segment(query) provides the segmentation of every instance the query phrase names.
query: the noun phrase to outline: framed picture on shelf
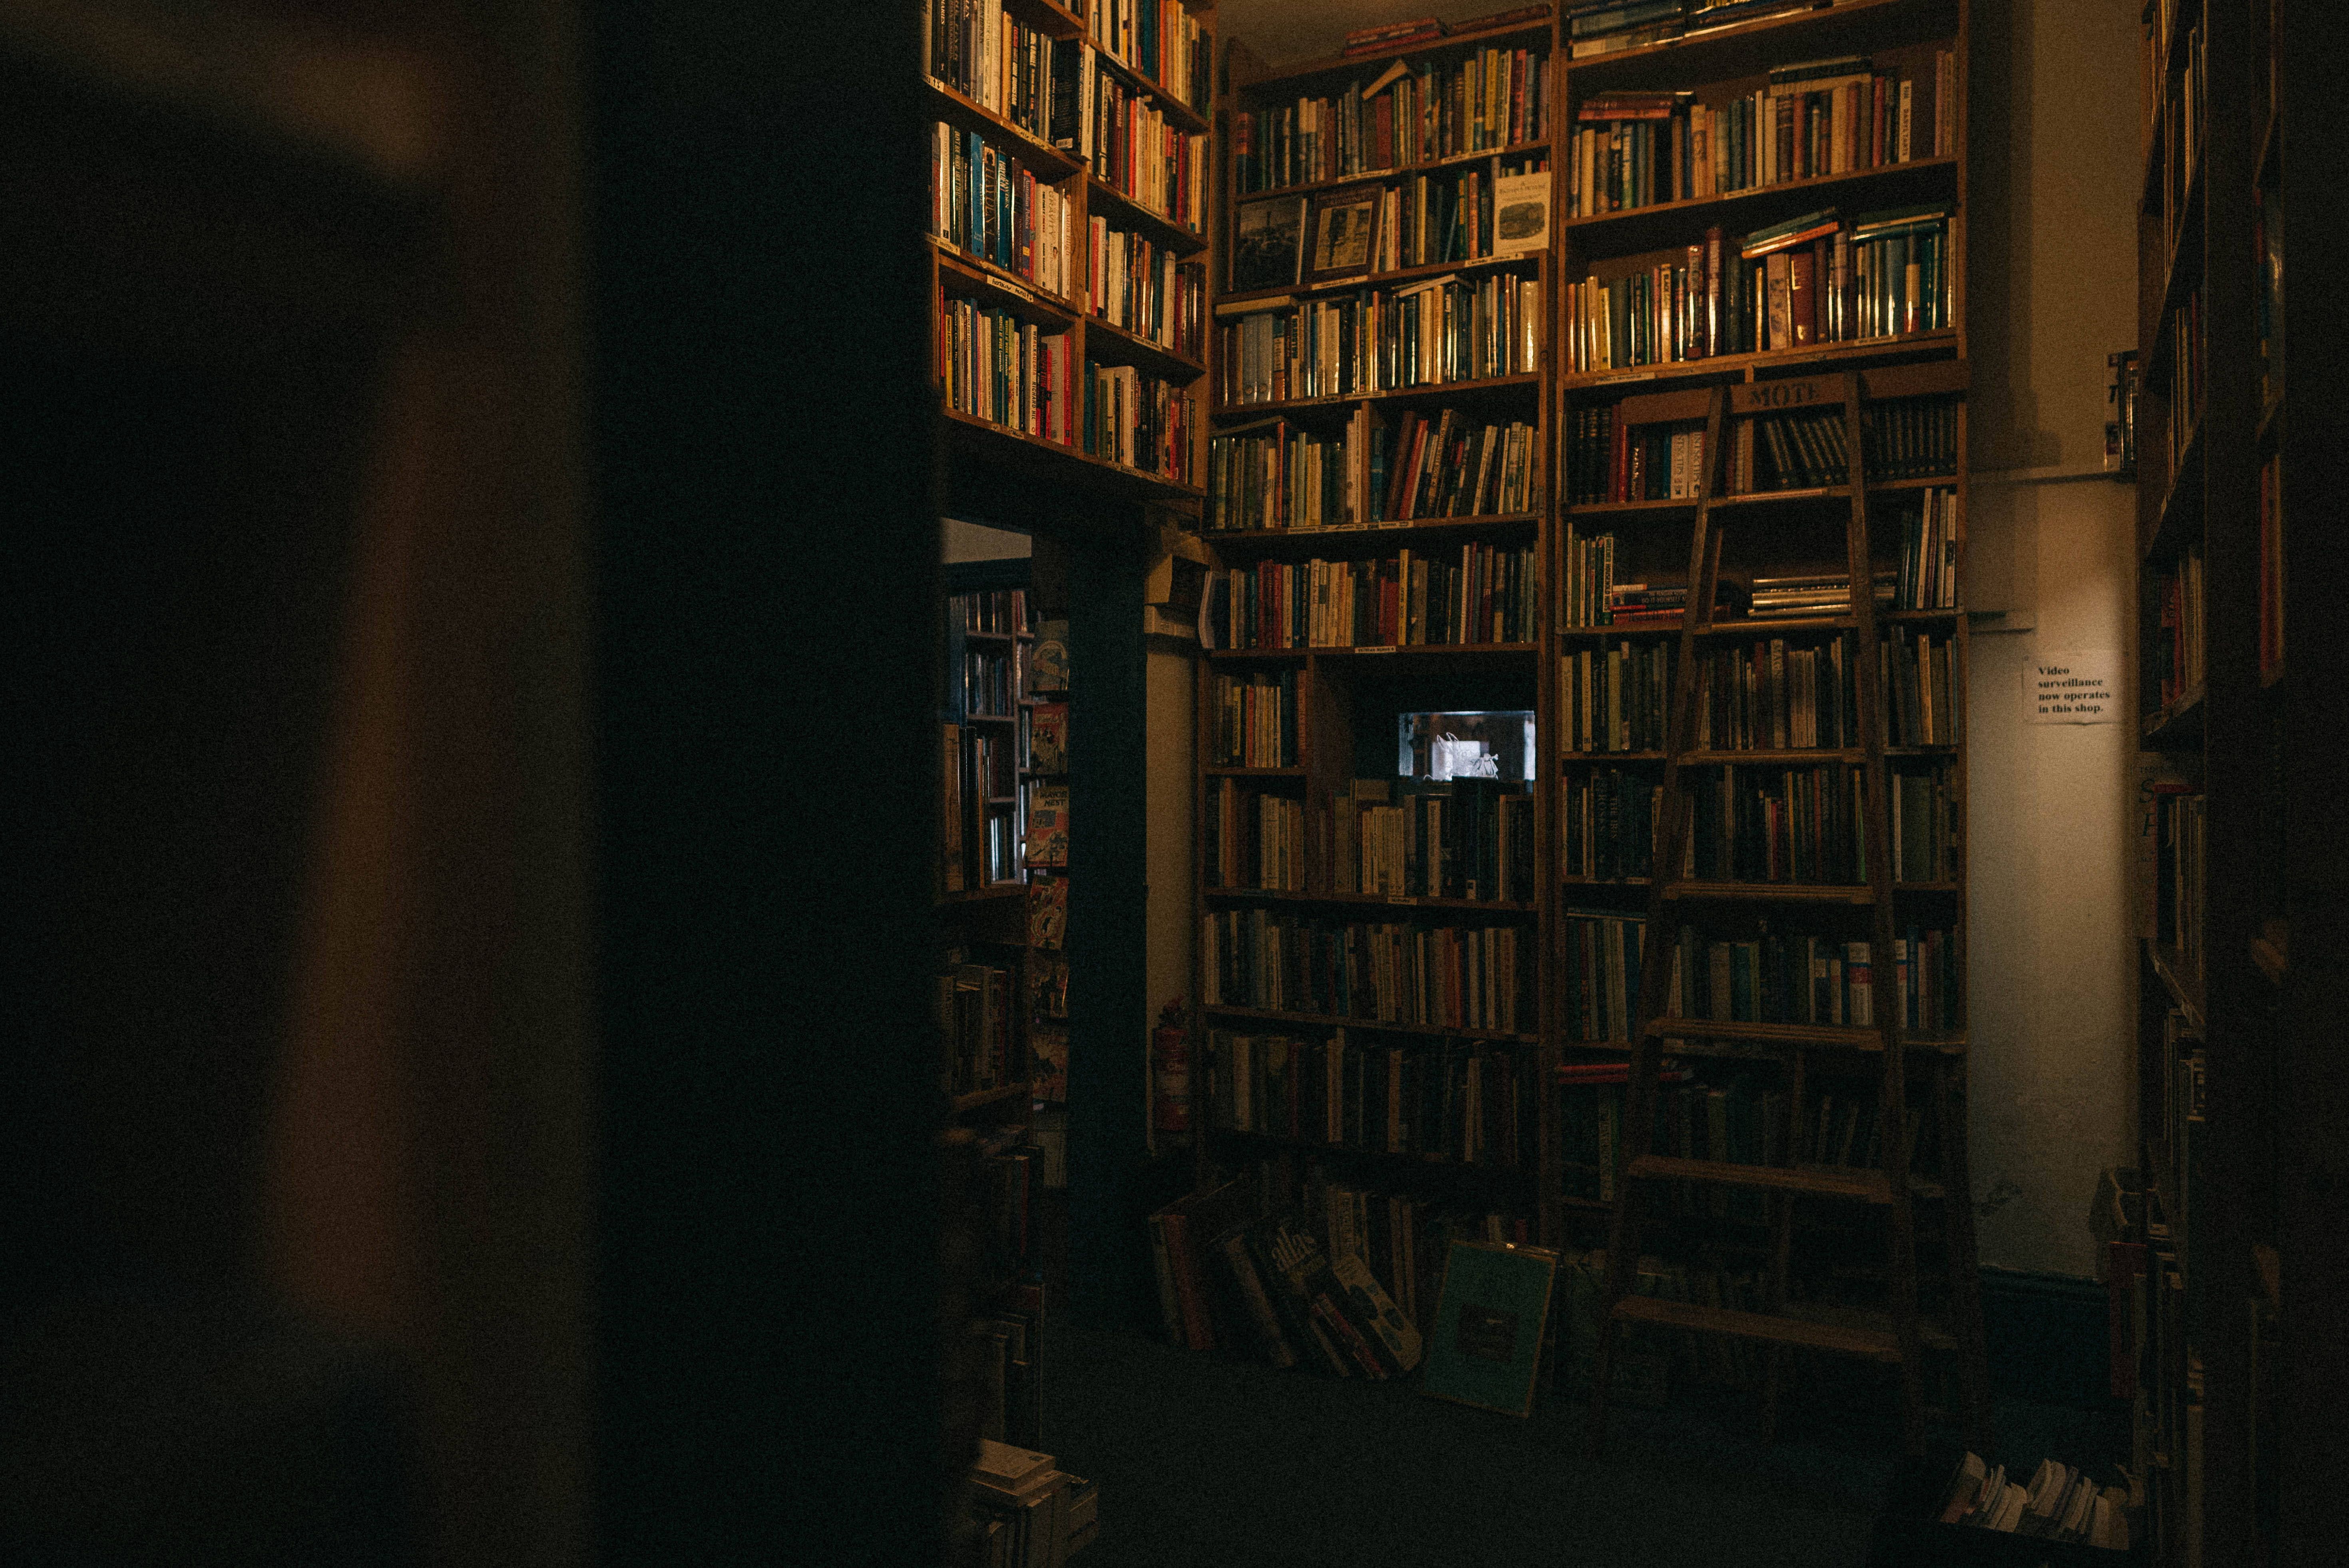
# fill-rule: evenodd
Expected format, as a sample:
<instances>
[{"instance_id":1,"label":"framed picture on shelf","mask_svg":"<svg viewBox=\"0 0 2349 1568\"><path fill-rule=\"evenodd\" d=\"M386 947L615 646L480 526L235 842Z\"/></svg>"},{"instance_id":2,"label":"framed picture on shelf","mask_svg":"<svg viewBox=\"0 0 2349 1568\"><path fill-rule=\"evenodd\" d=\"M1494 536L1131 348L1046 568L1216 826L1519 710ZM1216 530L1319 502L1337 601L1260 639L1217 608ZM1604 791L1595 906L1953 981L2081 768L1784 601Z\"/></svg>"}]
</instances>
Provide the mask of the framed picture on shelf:
<instances>
[{"instance_id":1,"label":"framed picture on shelf","mask_svg":"<svg viewBox=\"0 0 2349 1568\"><path fill-rule=\"evenodd\" d=\"M1314 199L1312 246L1306 281L1319 282L1369 273L1376 252L1377 232L1381 202L1378 187L1359 187L1348 191L1326 193Z\"/></svg>"},{"instance_id":2,"label":"framed picture on shelf","mask_svg":"<svg viewBox=\"0 0 2349 1568\"><path fill-rule=\"evenodd\" d=\"M1306 199L1298 195L1246 202L1239 207L1232 246L1232 289L1235 293L1294 285L1300 281L1305 242Z\"/></svg>"}]
</instances>

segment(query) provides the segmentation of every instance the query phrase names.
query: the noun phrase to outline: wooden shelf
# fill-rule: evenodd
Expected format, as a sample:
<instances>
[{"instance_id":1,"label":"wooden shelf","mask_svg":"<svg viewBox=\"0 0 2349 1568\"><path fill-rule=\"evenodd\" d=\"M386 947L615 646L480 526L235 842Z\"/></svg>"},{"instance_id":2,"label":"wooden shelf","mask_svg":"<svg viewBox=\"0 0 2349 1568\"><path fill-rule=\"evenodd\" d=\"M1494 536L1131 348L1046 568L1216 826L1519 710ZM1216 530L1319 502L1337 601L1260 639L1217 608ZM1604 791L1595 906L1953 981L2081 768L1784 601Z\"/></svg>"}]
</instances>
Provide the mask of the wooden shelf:
<instances>
[{"instance_id":1,"label":"wooden shelf","mask_svg":"<svg viewBox=\"0 0 2349 1568\"><path fill-rule=\"evenodd\" d=\"M1375 76L1388 62L1454 47L1481 46L1511 37L1532 36L1547 40L1551 24L1546 17L1512 25L1415 41L1392 48L1322 57L1294 65L1284 66L1242 80L1236 77L1232 85L1236 92L1251 93L1277 84L1291 84L1314 77L1347 72L1361 72L1366 77Z\"/></svg>"},{"instance_id":2,"label":"wooden shelf","mask_svg":"<svg viewBox=\"0 0 2349 1568\"><path fill-rule=\"evenodd\" d=\"M1538 913L1537 904L1520 901L1474 900L1434 896L1316 892L1206 886L1201 890L1206 898L1245 899L1268 903L1386 909L1406 908L1522 916Z\"/></svg>"},{"instance_id":3,"label":"wooden shelf","mask_svg":"<svg viewBox=\"0 0 2349 1568\"><path fill-rule=\"evenodd\" d=\"M1406 659L1444 659L1527 656L1538 651L1538 643L1461 645L1423 644L1392 646L1332 647L1305 646L1272 649L1206 650L1204 655L1211 661L1303 658L1309 655L1320 659L1347 659L1397 656Z\"/></svg>"},{"instance_id":4,"label":"wooden shelf","mask_svg":"<svg viewBox=\"0 0 2349 1568\"><path fill-rule=\"evenodd\" d=\"M1853 1356L1898 1365L1902 1353L1897 1336L1888 1330L1832 1326L1789 1315L1743 1312L1641 1295L1626 1295L1617 1303L1614 1315L1619 1320L1643 1322Z\"/></svg>"},{"instance_id":5,"label":"wooden shelf","mask_svg":"<svg viewBox=\"0 0 2349 1568\"><path fill-rule=\"evenodd\" d=\"M1139 362L1139 367L1159 371L1170 378L1188 383L1206 375L1206 366L1141 335L1094 315L1085 317L1087 352L1094 358L1111 363ZM1105 354L1098 351L1105 346L1111 351Z\"/></svg>"},{"instance_id":6,"label":"wooden shelf","mask_svg":"<svg viewBox=\"0 0 2349 1568\"><path fill-rule=\"evenodd\" d=\"M939 407L953 438L967 442L978 455L1001 460L1019 461L1068 480L1097 488L1148 497L1205 498L1201 488L1140 470L949 407Z\"/></svg>"},{"instance_id":7,"label":"wooden shelf","mask_svg":"<svg viewBox=\"0 0 2349 1568\"><path fill-rule=\"evenodd\" d=\"M954 1097L950 1108L954 1115L959 1115L978 1109L1022 1097L1032 1096L1033 1083L1023 1081L992 1089L976 1091Z\"/></svg>"},{"instance_id":8,"label":"wooden shelf","mask_svg":"<svg viewBox=\"0 0 2349 1568\"><path fill-rule=\"evenodd\" d=\"M1069 179L1083 171L1084 165L1078 158L1046 142L958 90L932 77L922 77L940 118L961 122L966 129L978 131L999 143L999 151L1009 151L1039 178L1051 183Z\"/></svg>"},{"instance_id":9,"label":"wooden shelf","mask_svg":"<svg viewBox=\"0 0 2349 1568\"><path fill-rule=\"evenodd\" d=\"M1836 4L1723 25L1647 46L1572 59L1568 63L1571 77L1654 77L1653 65L1668 64L1677 83L1757 74L1761 60L1795 48L1806 55L1834 54L1847 34L1856 42L1866 37L1890 14L1914 11L1913 0L1838 0ZM1635 84L1604 79L1603 90L1626 90ZM1772 43L1774 35L1785 35L1785 50L1754 47Z\"/></svg>"},{"instance_id":10,"label":"wooden shelf","mask_svg":"<svg viewBox=\"0 0 2349 1568\"><path fill-rule=\"evenodd\" d=\"M1806 1165L1783 1167L1650 1155L1637 1155L1629 1161L1625 1171L1631 1179L1680 1179L1732 1186L1843 1199L1889 1206L1892 1197L1891 1184L1882 1171Z\"/></svg>"},{"instance_id":11,"label":"wooden shelf","mask_svg":"<svg viewBox=\"0 0 2349 1568\"><path fill-rule=\"evenodd\" d=\"M1025 883L994 884L973 890L936 894L935 903L943 907L994 903L1025 896L1027 887Z\"/></svg>"},{"instance_id":12,"label":"wooden shelf","mask_svg":"<svg viewBox=\"0 0 2349 1568\"><path fill-rule=\"evenodd\" d=\"M1683 880L1671 882L1663 892L1666 899L1692 901L1705 900L1744 902L1794 903L1862 906L1875 902L1872 890L1864 885L1733 882Z\"/></svg>"},{"instance_id":13,"label":"wooden shelf","mask_svg":"<svg viewBox=\"0 0 2349 1568\"><path fill-rule=\"evenodd\" d=\"M1547 253L1538 252L1509 256L1492 256L1371 272L1327 280L1218 294L1218 318L1226 320L1283 307L1283 303L1319 294L1348 293L1459 273L1502 270L1516 266L1546 263ZM1257 310L1222 308L1234 305L1257 304Z\"/></svg>"},{"instance_id":14,"label":"wooden shelf","mask_svg":"<svg viewBox=\"0 0 2349 1568\"><path fill-rule=\"evenodd\" d=\"M1351 407L1358 404L1410 401L1442 401L1507 392L1520 392L1537 390L1543 378L1539 374L1524 374L1472 380L1422 384L1405 387L1266 402L1217 405L1210 411L1215 419L1272 418L1288 412Z\"/></svg>"},{"instance_id":15,"label":"wooden shelf","mask_svg":"<svg viewBox=\"0 0 2349 1568\"><path fill-rule=\"evenodd\" d=\"M967 294L1009 309L1041 325L1066 331L1080 319L1076 303L1061 298L990 262L969 254L937 236L926 236L942 272L942 287L951 278L953 285L947 292Z\"/></svg>"},{"instance_id":16,"label":"wooden shelf","mask_svg":"<svg viewBox=\"0 0 2349 1568\"><path fill-rule=\"evenodd\" d=\"M1559 379L1568 390L1589 390L1613 387L1682 380L1703 380L1733 376L1750 381L1773 369L1800 366L1826 367L1841 361L1862 361L1896 356L1945 354L1955 347L1958 333L1951 327L1907 335L1823 344L1814 347L1709 356L1700 359L1610 370L1564 373Z\"/></svg>"},{"instance_id":17,"label":"wooden shelf","mask_svg":"<svg viewBox=\"0 0 2349 1568\"><path fill-rule=\"evenodd\" d=\"M1373 1149L1274 1133L1223 1128L1210 1128L1215 1136L1349 1157L1405 1161L1420 1169L1434 1169L1522 1182L1535 1180L1538 1172L1517 1165L1496 1161L1464 1161L1444 1154L1427 1151Z\"/></svg>"},{"instance_id":18,"label":"wooden shelf","mask_svg":"<svg viewBox=\"0 0 2349 1568\"><path fill-rule=\"evenodd\" d=\"M1230 1005L1208 1004L1201 1011L1217 1016L1245 1017L1269 1022L1319 1027L1333 1027L1409 1034L1436 1037L1526 1044L1538 1044L1537 1035L1384 1022L1366 1018L1260 1009Z\"/></svg>"},{"instance_id":19,"label":"wooden shelf","mask_svg":"<svg viewBox=\"0 0 2349 1568\"><path fill-rule=\"evenodd\" d=\"M1785 205L1790 213L1806 210L1818 195L1849 195L1837 206L1903 206L1930 199L1921 193L1929 188L1955 191L1957 159L1945 157L1919 159L1842 173L1809 176L1714 195L1657 202L1563 221L1562 226L1578 241L1577 251L1588 257L1599 243L1609 255L1642 253L1689 242L1687 236L1711 226L1752 228L1765 213L1741 210Z\"/></svg>"},{"instance_id":20,"label":"wooden shelf","mask_svg":"<svg viewBox=\"0 0 2349 1568\"><path fill-rule=\"evenodd\" d=\"M1096 174L1087 174L1089 215L1102 217L1146 229L1174 250L1189 256L1206 249L1209 242L1206 235L1188 229L1169 214L1162 213L1112 186Z\"/></svg>"},{"instance_id":21,"label":"wooden shelf","mask_svg":"<svg viewBox=\"0 0 2349 1568\"><path fill-rule=\"evenodd\" d=\"M1271 552L1285 549L1319 551L1325 548L1348 546L1351 542L1393 540L1407 547L1416 539L1469 537L1485 533L1519 532L1538 527L1539 517L1533 513L1508 513L1452 518L1420 519L1327 527L1237 531L1206 531L1199 537L1214 548Z\"/></svg>"},{"instance_id":22,"label":"wooden shelf","mask_svg":"<svg viewBox=\"0 0 2349 1568\"><path fill-rule=\"evenodd\" d=\"M1197 137L1206 135L1212 129L1207 116L1178 97L1174 90L1096 46L1092 57L1128 89L1147 98L1176 129Z\"/></svg>"},{"instance_id":23,"label":"wooden shelf","mask_svg":"<svg viewBox=\"0 0 2349 1568\"><path fill-rule=\"evenodd\" d=\"M1299 196L1376 183L1392 182L1451 170L1472 170L1496 158L1513 158L1549 152L1547 139L1516 143L1502 149L1451 155L1441 159L1257 191L1235 191L1233 199L1236 203ZM1484 263L1495 261L1529 261L1537 258L1530 254L1513 258L1477 258L1473 262L1437 263L1415 271L1440 272L1450 266ZM1226 298L1247 298L1249 294L1233 294Z\"/></svg>"}]
</instances>

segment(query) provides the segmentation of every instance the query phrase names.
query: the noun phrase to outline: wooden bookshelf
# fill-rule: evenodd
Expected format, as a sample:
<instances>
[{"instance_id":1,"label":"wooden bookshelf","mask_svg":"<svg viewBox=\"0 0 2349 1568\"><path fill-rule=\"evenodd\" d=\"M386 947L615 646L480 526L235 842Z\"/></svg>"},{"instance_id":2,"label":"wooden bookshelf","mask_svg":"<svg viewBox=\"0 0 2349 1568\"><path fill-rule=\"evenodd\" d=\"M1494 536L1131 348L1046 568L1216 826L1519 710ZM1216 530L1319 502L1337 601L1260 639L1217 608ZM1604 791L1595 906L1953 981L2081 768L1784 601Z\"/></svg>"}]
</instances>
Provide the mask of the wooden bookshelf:
<instances>
[{"instance_id":1,"label":"wooden bookshelf","mask_svg":"<svg viewBox=\"0 0 2349 1568\"><path fill-rule=\"evenodd\" d=\"M924 57L925 84L937 123L952 135L951 148L934 138L930 228L936 376L954 462L1123 500L1197 499L1206 455L1206 253L1213 242L1213 202L1206 197L1207 118L1187 85L1164 78L1179 69L1171 43L1154 77L1102 46L1089 30L1094 20L1046 0L982 0L972 15L974 28L1009 24L1033 31L1039 53L1006 64L1002 48L984 57L995 76L959 64L980 42L936 30ZM1019 170L996 211L1017 226L995 251L960 218L979 205L968 184L985 186L986 152L957 174L954 152L968 153L972 136ZM1156 200L1147 181L1130 190L1125 171L1155 168L1141 146L1161 130L1199 150L1176 160L1196 194ZM1121 234L1149 246L1146 289L1108 273ZM1214 0L1185 0L1181 15L1213 40ZM1112 121L1104 83L1154 125ZM1057 108L1049 70L1063 75L1077 89Z\"/></svg>"},{"instance_id":2,"label":"wooden bookshelf","mask_svg":"<svg viewBox=\"0 0 2349 1568\"><path fill-rule=\"evenodd\" d=\"M2347 170L2331 106L2348 32L2337 9L2300 0L2148 0L2142 12L2144 168L2139 224L2139 345L2147 373L2137 421L2139 718L2158 859L2144 894L2138 1094L2151 1334L2140 1349L2139 1441L2155 1456L2144 1533L2151 1563L2316 1561L2333 1547L2313 1499L2344 1445L2337 1392L2349 1349L2340 1326L2307 1316L2278 1339L2275 1307L2349 1288L2337 1236L2349 1210L2315 1152L2344 1137L2344 1070L2327 1040L2337 1029L2344 847L2326 821L2343 760L2344 648L2333 620L2349 582L2323 529L2326 493L2348 430L2333 399L2306 390L2341 361L2341 253L2314 236ZM2189 1115L2173 1115L2184 1082L2194 1086Z\"/></svg>"}]
</instances>

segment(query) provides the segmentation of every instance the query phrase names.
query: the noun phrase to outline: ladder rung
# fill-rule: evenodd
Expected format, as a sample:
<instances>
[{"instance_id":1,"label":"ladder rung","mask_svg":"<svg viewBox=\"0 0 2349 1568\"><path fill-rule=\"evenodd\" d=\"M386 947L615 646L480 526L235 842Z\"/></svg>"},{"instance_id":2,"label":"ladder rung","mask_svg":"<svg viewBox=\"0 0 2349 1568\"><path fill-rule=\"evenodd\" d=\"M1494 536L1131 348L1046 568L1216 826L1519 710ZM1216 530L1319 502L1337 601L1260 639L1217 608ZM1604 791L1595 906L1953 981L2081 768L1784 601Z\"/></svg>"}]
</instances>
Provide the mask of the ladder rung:
<instances>
[{"instance_id":1,"label":"ladder rung","mask_svg":"<svg viewBox=\"0 0 2349 1568\"><path fill-rule=\"evenodd\" d=\"M1881 1050L1884 1045L1882 1032L1873 1027L1844 1026L1772 1024L1754 1022L1665 1016L1651 1021L1646 1032L1655 1037L1733 1038L1764 1044L1830 1046L1864 1050Z\"/></svg>"},{"instance_id":2,"label":"ladder rung","mask_svg":"<svg viewBox=\"0 0 2349 1568\"><path fill-rule=\"evenodd\" d=\"M1663 891L1665 898L1674 900L1716 899L1747 901L1831 903L1863 906L1876 902L1872 888L1858 885L1777 882L1734 882L1692 880L1671 882Z\"/></svg>"},{"instance_id":3,"label":"ladder rung","mask_svg":"<svg viewBox=\"0 0 2349 1568\"><path fill-rule=\"evenodd\" d=\"M1847 1198L1876 1203L1889 1203L1889 1186L1878 1171L1811 1165L1787 1168L1689 1160L1665 1156L1643 1155L1633 1157L1628 1174L1640 1178L1692 1180ZM1912 1174L1907 1183L1913 1197L1939 1201L1947 1195L1941 1182Z\"/></svg>"},{"instance_id":4,"label":"ladder rung","mask_svg":"<svg viewBox=\"0 0 2349 1568\"><path fill-rule=\"evenodd\" d=\"M1704 1332L1804 1346L1897 1364L1901 1359L1898 1337L1890 1332L1847 1326L1816 1323L1787 1315L1744 1312L1640 1295L1626 1295L1615 1304L1614 1315L1619 1319L1647 1322Z\"/></svg>"},{"instance_id":5,"label":"ladder rung","mask_svg":"<svg viewBox=\"0 0 2349 1568\"><path fill-rule=\"evenodd\" d=\"M1787 1315L1820 1326L1883 1335L1897 1341L1889 1315L1880 1310L1812 1303L1790 1303L1783 1309ZM1916 1320L1920 1344L1925 1348L1939 1351L1956 1351L1959 1342L1944 1323L1920 1315Z\"/></svg>"},{"instance_id":6,"label":"ladder rung","mask_svg":"<svg viewBox=\"0 0 2349 1568\"><path fill-rule=\"evenodd\" d=\"M1778 1167L1641 1154L1630 1160L1627 1173L1633 1178L1678 1179L1847 1199L1870 1203L1889 1204L1891 1186L1881 1171L1816 1166Z\"/></svg>"}]
</instances>

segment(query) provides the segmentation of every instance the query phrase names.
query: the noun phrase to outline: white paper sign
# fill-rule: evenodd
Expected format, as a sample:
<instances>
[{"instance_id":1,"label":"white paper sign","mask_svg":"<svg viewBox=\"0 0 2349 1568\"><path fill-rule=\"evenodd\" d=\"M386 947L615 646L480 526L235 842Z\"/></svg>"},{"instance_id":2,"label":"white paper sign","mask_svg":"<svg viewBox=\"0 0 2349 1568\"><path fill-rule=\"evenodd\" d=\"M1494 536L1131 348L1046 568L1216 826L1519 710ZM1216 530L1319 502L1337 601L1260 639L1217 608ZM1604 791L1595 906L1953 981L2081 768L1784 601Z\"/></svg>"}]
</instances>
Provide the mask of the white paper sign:
<instances>
[{"instance_id":1,"label":"white paper sign","mask_svg":"<svg viewBox=\"0 0 2349 1568\"><path fill-rule=\"evenodd\" d=\"M2112 650L2076 650L2044 653L2026 662L2023 670L2023 696L2027 721L2039 724L2107 724L2120 721L2123 689L2120 654Z\"/></svg>"}]
</instances>

